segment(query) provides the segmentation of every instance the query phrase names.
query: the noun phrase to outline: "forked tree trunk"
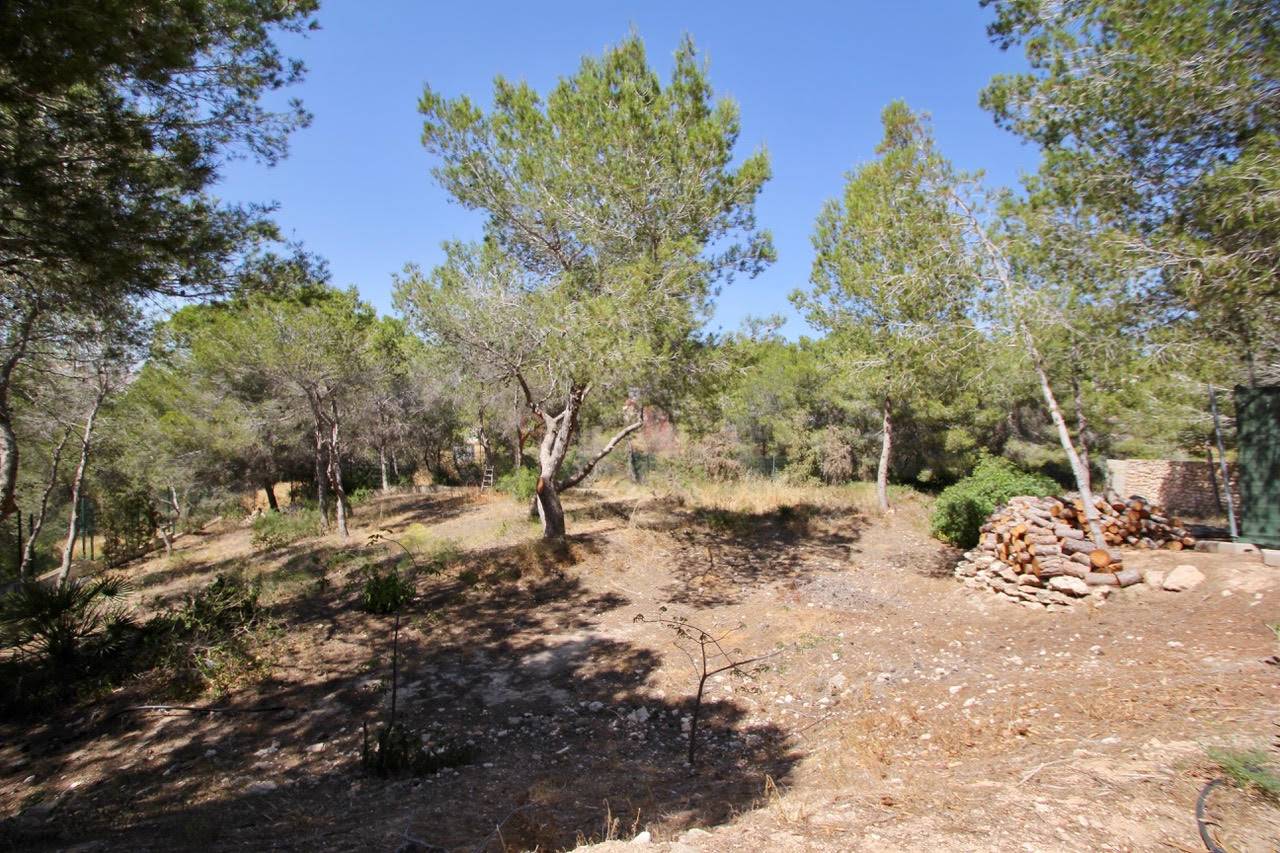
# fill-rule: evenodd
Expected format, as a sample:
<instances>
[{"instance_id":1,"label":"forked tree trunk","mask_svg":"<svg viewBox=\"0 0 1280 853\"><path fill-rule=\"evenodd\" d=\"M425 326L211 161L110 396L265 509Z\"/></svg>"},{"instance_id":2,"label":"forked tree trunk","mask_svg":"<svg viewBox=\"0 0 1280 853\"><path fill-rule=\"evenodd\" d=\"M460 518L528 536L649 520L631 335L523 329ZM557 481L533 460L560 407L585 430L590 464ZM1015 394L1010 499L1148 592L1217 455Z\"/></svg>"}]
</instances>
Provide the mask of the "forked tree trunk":
<instances>
[{"instance_id":1,"label":"forked tree trunk","mask_svg":"<svg viewBox=\"0 0 1280 853\"><path fill-rule=\"evenodd\" d=\"M538 513L543 525L543 538L550 540L564 540L566 533L564 511L554 484L554 477L540 475L537 483L536 502Z\"/></svg>"},{"instance_id":2,"label":"forked tree trunk","mask_svg":"<svg viewBox=\"0 0 1280 853\"><path fill-rule=\"evenodd\" d=\"M534 506L542 522L544 539L563 540L566 534L564 512L560 500L560 494L577 485L590 475L599 461L615 449L622 440L643 426L643 421L639 420L626 426L611 438L601 450L575 473L564 479L558 477L570 445L578 429L578 417L584 400L590 390L590 385L571 385L563 410L558 415L551 415L534 402L532 394L521 376L517 375L531 410L543 418L544 434L539 447L539 477L535 493Z\"/></svg>"},{"instance_id":3,"label":"forked tree trunk","mask_svg":"<svg viewBox=\"0 0 1280 853\"><path fill-rule=\"evenodd\" d=\"M71 506L68 531L62 554L59 581L65 584L70 572L72 559L79 518L79 506L88 460L95 421L106 394L106 384L100 384L86 419L81 443L79 460L72 483L71 496Z\"/></svg>"},{"instance_id":4,"label":"forked tree trunk","mask_svg":"<svg viewBox=\"0 0 1280 853\"><path fill-rule=\"evenodd\" d=\"M32 525L22 551L19 568L19 576L24 579L33 561L36 541L41 532L47 516L49 500L57 484L60 468L60 462L63 451L71 436L71 431L68 427L53 452L48 480L42 493L38 511L32 518Z\"/></svg>"},{"instance_id":5,"label":"forked tree trunk","mask_svg":"<svg viewBox=\"0 0 1280 853\"><path fill-rule=\"evenodd\" d=\"M557 416L544 415L545 431L539 450L539 475L535 492L535 504L543 526L543 538L550 540L563 540L566 534L564 512L559 496L557 484L560 470L576 425L577 409L581 402L581 397L574 393L569 394L565 409Z\"/></svg>"},{"instance_id":6,"label":"forked tree trunk","mask_svg":"<svg viewBox=\"0 0 1280 853\"><path fill-rule=\"evenodd\" d=\"M886 396L884 401L882 414L883 422L881 451L877 473L877 495L882 512L889 512L891 508L889 502L887 488L892 449L893 429L890 398Z\"/></svg>"}]
</instances>

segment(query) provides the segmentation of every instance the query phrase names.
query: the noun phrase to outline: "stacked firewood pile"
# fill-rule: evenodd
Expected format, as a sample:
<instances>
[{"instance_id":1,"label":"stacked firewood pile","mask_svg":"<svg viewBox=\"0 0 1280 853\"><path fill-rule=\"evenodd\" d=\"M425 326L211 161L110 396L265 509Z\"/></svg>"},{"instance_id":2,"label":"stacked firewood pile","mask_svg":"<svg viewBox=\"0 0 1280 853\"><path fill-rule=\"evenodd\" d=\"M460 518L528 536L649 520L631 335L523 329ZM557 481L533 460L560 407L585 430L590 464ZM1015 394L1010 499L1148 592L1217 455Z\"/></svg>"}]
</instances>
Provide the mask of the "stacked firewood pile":
<instances>
[{"instance_id":1,"label":"stacked firewood pile","mask_svg":"<svg viewBox=\"0 0 1280 853\"><path fill-rule=\"evenodd\" d=\"M1180 523L1146 500L1136 496L1123 501L1112 495L1095 499L1106 548L1094 543L1089 532L1082 500L1077 496L1060 497L1016 497L995 512L982 527L978 547L966 553L954 573L972 586L988 586L1017 601L1054 608L1071 606L1073 599L1090 594L1095 588L1126 587L1141 581L1140 571L1125 568L1120 547L1180 550L1196 543Z\"/></svg>"}]
</instances>

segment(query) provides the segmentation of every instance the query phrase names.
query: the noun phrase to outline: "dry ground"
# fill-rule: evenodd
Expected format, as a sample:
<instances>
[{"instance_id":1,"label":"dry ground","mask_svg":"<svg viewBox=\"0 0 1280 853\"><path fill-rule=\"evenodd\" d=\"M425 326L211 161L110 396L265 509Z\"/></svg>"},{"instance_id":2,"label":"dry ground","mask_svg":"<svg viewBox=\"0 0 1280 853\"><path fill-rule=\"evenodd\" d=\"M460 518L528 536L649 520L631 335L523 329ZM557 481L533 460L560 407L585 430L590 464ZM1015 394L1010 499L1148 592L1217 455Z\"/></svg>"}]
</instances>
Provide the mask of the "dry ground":
<instances>
[{"instance_id":1,"label":"dry ground","mask_svg":"<svg viewBox=\"0 0 1280 853\"><path fill-rule=\"evenodd\" d=\"M673 851L804 850L1201 850L1193 813L1197 792L1216 773L1204 750L1210 746L1264 747L1280 733L1280 668L1266 660L1280 650L1268 623L1280 622L1280 572L1249 560L1202 554L1149 553L1126 558L1138 567L1195 563L1209 580L1180 595L1139 587L1064 614L1027 609L963 587L947 574L955 557L924 535L921 500L905 496L898 513L881 518L861 490L760 488L671 495L616 488L572 497L568 554L542 550L522 508L507 499L460 490L382 498L361 509L350 545L316 538L272 554L255 554L243 527L185 540L175 559L157 558L128 567L143 609L172 600L234 566L264 575L277 638L262 650L271 676L215 702L238 707L285 705L287 712L243 715L129 714L107 720L113 709L146 700L142 685L127 685L91 708L70 708L44 723L0 726L0 847L57 850L552 850L649 831L654 848ZM435 744L468 744L472 762L425 778L387 781L363 774L359 758L362 725L384 719L389 699L391 622L356 609L357 588L331 558L343 548L360 548L379 527L416 541L453 540L463 555L445 574L423 581L402 633L400 714ZM634 618L674 615L731 635L725 643L743 657L773 656L709 682L700 766L692 773L683 759L695 675L669 630ZM1240 792L1221 788L1209 807L1230 850L1275 850L1280 809Z\"/></svg>"}]
</instances>

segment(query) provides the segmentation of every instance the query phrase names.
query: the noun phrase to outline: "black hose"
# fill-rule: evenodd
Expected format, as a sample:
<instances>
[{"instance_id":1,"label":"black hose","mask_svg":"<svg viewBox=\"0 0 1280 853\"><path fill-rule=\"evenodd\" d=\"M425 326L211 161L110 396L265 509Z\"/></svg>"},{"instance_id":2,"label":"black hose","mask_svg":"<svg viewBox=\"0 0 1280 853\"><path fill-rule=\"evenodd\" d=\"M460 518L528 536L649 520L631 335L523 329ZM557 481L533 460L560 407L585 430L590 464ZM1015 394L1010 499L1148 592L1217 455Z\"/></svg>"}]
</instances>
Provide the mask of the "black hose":
<instances>
[{"instance_id":1,"label":"black hose","mask_svg":"<svg viewBox=\"0 0 1280 853\"><path fill-rule=\"evenodd\" d=\"M1198 830L1201 839L1207 849L1211 853L1229 853L1217 843L1210 834L1204 812L1208 796L1214 788L1228 781L1224 778L1218 778L1207 783L1202 789L1197 799L1195 810Z\"/></svg>"}]
</instances>

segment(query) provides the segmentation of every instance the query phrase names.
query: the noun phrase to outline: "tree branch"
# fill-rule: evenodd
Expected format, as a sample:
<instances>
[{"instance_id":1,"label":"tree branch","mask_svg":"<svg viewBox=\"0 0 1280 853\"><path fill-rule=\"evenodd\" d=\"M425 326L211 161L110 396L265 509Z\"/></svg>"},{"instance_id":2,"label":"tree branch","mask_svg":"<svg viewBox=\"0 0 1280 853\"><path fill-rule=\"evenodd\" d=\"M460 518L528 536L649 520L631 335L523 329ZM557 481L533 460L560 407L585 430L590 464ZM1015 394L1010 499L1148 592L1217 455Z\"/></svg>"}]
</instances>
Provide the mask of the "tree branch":
<instances>
[{"instance_id":1,"label":"tree branch","mask_svg":"<svg viewBox=\"0 0 1280 853\"><path fill-rule=\"evenodd\" d=\"M620 431L602 448L598 454L587 463L575 474L558 484L556 488L558 492L562 492L577 485L593 471L598 462L610 453L623 439L643 426L643 418L625 427Z\"/></svg>"}]
</instances>

